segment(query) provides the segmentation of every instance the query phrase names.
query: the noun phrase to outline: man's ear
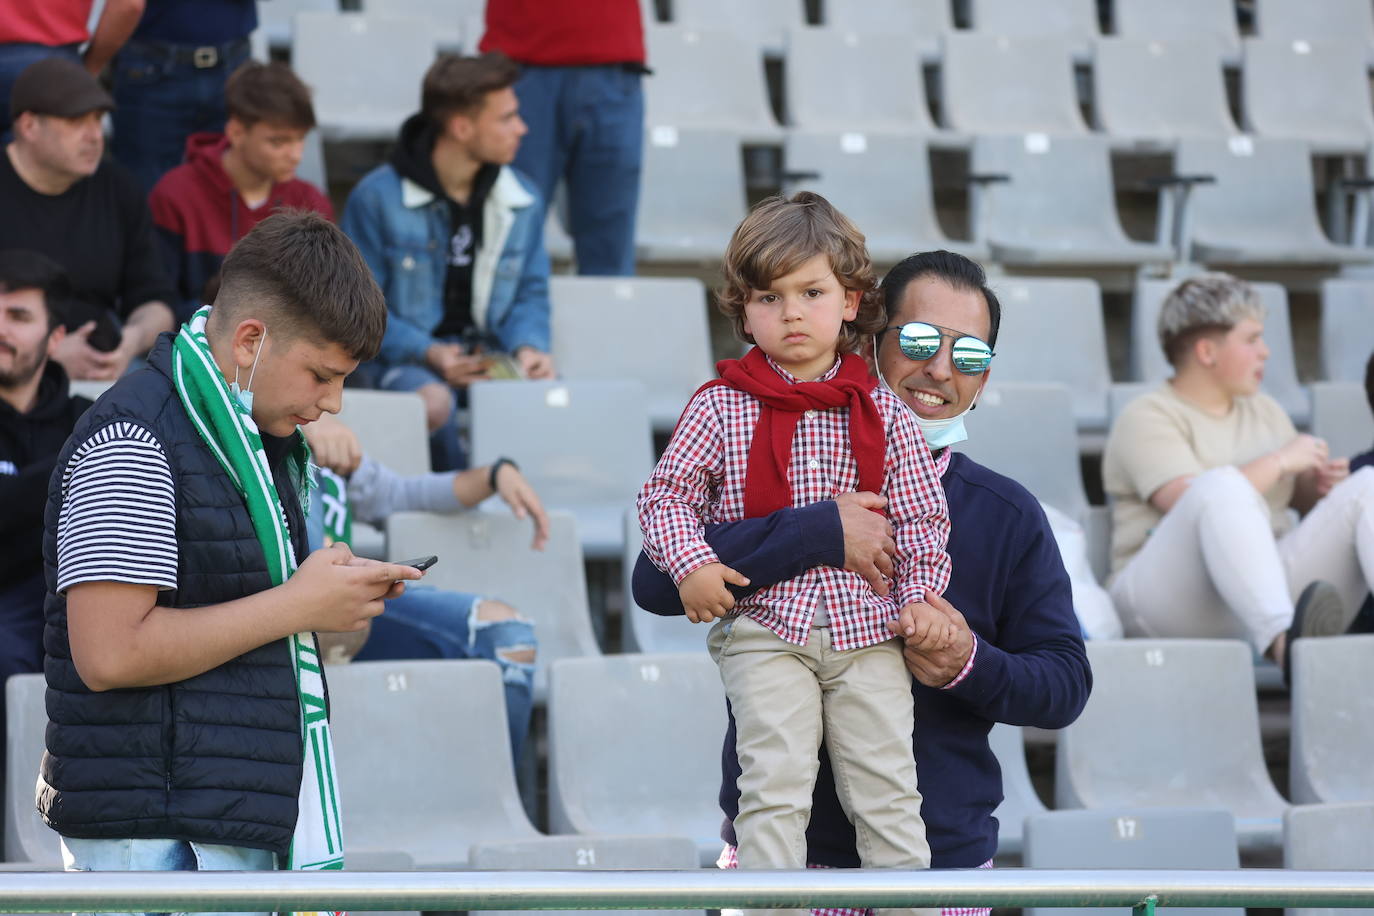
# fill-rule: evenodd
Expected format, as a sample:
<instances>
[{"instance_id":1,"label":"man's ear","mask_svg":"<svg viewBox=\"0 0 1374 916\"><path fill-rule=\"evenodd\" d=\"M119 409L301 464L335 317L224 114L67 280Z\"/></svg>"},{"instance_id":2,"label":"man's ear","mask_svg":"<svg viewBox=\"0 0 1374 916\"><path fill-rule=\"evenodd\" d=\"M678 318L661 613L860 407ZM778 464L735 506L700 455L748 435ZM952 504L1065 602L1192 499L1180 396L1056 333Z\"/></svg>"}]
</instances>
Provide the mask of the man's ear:
<instances>
[{"instance_id":1,"label":"man's ear","mask_svg":"<svg viewBox=\"0 0 1374 916\"><path fill-rule=\"evenodd\" d=\"M264 345L266 334L266 324L257 318L246 318L239 322L233 331L232 342L232 351L234 363L242 369L247 370L252 366L260 348Z\"/></svg>"},{"instance_id":2,"label":"man's ear","mask_svg":"<svg viewBox=\"0 0 1374 916\"><path fill-rule=\"evenodd\" d=\"M48 358L52 358L57 347L67 336L67 327L59 321L49 332L46 348L46 353Z\"/></svg>"},{"instance_id":3,"label":"man's ear","mask_svg":"<svg viewBox=\"0 0 1374 916\"><path fill-rule=\"evenodd\" d=\"M1208 368L1215 366L1216 358L1217 342L1211 334L1201 334L1193 345L1193 356L1199 365Z\"/></svg>"},{"instance_id":4,"label":"man's ear","mask_svg":"<svg viewBox=\"0 0 1374 916\"><path fill-rule=\"evenodd\" d=\"M248 127L240 120L236 117L230 116L226 122L225 127L225 135L232 147L236 147L242 143L248 131Z\"/></svg>"}]
</instances>

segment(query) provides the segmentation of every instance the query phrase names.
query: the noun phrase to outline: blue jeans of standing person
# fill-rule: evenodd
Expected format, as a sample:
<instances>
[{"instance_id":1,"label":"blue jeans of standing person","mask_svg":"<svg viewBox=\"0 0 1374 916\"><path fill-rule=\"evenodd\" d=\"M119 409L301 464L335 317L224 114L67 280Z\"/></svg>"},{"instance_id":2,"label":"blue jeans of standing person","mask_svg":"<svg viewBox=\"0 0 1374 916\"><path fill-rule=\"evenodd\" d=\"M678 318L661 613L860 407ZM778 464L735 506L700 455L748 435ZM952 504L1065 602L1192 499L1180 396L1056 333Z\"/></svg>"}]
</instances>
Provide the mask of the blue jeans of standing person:
<instances>
[{"instance_id":1,"label":"blue jeans of standing person","mask_svg":"<svg viewBox=\"0 0 1374 916\"><path fill-rule=\"evenodd\" d=\"M514 166L534 180L547 207L561 179L567 182L569 221L578 272L584 275L633 275L635 267L634 241L643 148L643 96L640 71L617 65L570 67L544 67L525 65L515 88L520 104L520 113L530 129L520 144Z\"/></svg>"},{"instance_id":2,"label":"blue jeans of standing person","mask_svg":"<svg viewBox=\"0 0 1374 916\"><path fill-rule=\"evenodd\" d=\"M384 613L373 619L370 636L356 657L358 661L418 659L487 659L497 663L502 671L513 760L519 760L531 718L535 665L510 659L506 653L536 649L533 623L520 618L492 621L477 619L481 596L409 584L401 597L386 600Z\"/></svg>"},{"instance_id":3,"label":"blue jeans of standing person","mask_svg":"<svg viewBox=\"0 0 1374 916\"><path fill-rule=\"evenodd\" d=\"M61 846L66 871L269 871L276 869L276 857L271 851L172 839L83 839L63 837Z\"/></svg>"},{"instance_id":4,"label":"blue jeans of standing person","mask_svg":"<svg viewBox=\"0 0 1374 916\"><path fill-rule=\"evenodd\" d=\"M164 173L183 162L187 137L196 132L224 130L225 121L224 86L229 74L248 59L250 52L247 37L220 45L199 47L148 41L131 41L120 50L113 64L113 96L117 106L112 115L113 127L112 152L115 158L134 173L147 193Z\"/></svg>"},{"instance_id":5,"label":"blue jeans of standing person","mask_svg":"<svg viewBox=\"0 0 1374 916\"><path fill-rule=\"evenodd\" d=\"M24 43L0 43L0 142L8 143L12 115L9 110L10 96L14 81L23 70L33 63L54 56L63 56L80 63L79 44L55 46Z\"/></svg>"}]
</instances>

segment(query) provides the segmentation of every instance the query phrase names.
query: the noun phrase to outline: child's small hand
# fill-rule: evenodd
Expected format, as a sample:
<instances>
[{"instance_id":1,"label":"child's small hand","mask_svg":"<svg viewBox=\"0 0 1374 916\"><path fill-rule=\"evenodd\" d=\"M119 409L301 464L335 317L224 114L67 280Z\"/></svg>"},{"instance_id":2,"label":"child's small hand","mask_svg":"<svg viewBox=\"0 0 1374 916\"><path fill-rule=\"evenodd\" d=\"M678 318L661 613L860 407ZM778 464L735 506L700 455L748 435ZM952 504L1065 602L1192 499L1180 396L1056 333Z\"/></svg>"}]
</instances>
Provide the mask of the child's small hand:
<instances>
[{"instance_id":1,"label":"child's small hand","mask_svg":"<svg viewBox=\"0 0 1374 916\"><path fill-rule=\"evenodd\" d=\"M956 636L956 629L949 617L926 602L922 601L909 604L902 608L896 623L896 635L902 638L908 648L931 651L951 647Z\"/></svg>"},{"instance_id":2,"label":"child's small hand","mask_svg":"<svg viewBox=\"0 0 1374 916\"><path fill-rule=\"evenodd\" d=\"M718 562L705 565L688 574L679 585L679 594L688 619L694 623L709 622L718 617L724 617L735 606L735 597L726 587L726 583L746 587L750 580L734 569Z\"/></svg>"}]
</instances>

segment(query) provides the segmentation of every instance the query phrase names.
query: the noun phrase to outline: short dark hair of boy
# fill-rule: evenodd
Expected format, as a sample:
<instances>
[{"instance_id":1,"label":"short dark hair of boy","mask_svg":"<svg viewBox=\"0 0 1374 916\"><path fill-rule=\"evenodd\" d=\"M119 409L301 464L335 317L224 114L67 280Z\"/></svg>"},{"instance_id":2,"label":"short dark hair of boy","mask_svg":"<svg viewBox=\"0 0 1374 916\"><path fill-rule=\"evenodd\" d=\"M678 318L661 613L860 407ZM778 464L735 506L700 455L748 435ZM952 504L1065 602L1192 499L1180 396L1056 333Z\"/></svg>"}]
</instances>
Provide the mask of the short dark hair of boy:
<instances>
[{"instance_id":1,"label":"short dark hair of boy","mask_svg":"<svg viewBox=\"0 0 1374 916\"><path fill-rule=\"evenodd\" d=\"M34 251L21 249L0 250L0 292L16 292L33 288L41 293L44 301L49 332L61 324L65 314L65 305L71 294L70 281L65 271L59 264L43 254Z\"/></svg>"},{"instance_id":2,"label":"short dark hair of boy","mask_svg":"<svg viewBox=\"0 0 1374 916\"><path fill-rule=\"evenodd\" d=\"M988 284L985 270L977 262L963 255L941 249L913 254L897 264L884 276L880 289L888 321L897 312L906 289L915 280L929 276L939 278L955 290L980 293L988 308L990 329L987 344L995 350L1000 324L1000 301Z\"/></svg>"},{"instance_id":3,"label":"short dark hair of boy","mask_svg":"<svg viewBox=\"0 0 1374 916\"><path fill-rule=\"evenodd\" d=\"M440 129L455 114L471 114L480 110L488 94L513 86L520 74L519 66L502 53L493 51L474 57L445 54L439 56L426 72L423 80L421 98L421 113L435 127Z\"/></svg>"},{"instance_id":4,"label":"short dark hair of boy","mask_svg":"<svg viewBox=\"0 0 1374 916\"><path fill-rule=\"evenodd\" d=\"M263 63L250 60L234 71L226 81L224 93L227 116L248 127L261 122L309 131L317 125L310 90L286 64L279 62Z\"/></svg>"},{"instance_id":5,"label":"short dark hair of boy","mask_svg":"<svg viewBox=\"0 0 1374 916\"><path fill-rule=\"evenodd\" d=\"M313 211L281 210L259 223L230 250L221 267L219 284L210 325L217 330L227 329L248 318L261 318L282 340L309 337L338 344L356 360L370 360L378 354L387 319L386 303L371 271L350 239L334 224Z\"/></svg>"},{"instance_id":6,"label":"short dark hair of boy","mask_svg":"<svg viewBox=\"0 0 1374 916\"><path fill-rule=\"evenodd\" d=\"M803 190L790 198L775 195L760 202L735 230L724 254L724 283L717 293L718 308L732 321L737 337L751 344L756 341L744 330L745 307L753 291L767 289L778 279L796 270L811 257L827 255L835 277L845 290L861 292L857 318L844 322L837 350L842 353L855 351L863 339L881 330L886 319L878 301L876 276L866 246L865 237L850 220L819 194Z\"/></svg>"},{"instance_id":7,"label":"short dark hair of boy","mask_svg":"<svg viewBox=\"0 0 1374 916\"><path fill-rule=\"evenodd\" d=\"M1372 354L1368 362L1367 362L1364 381L1366 394L1368 402L1372 411L1374 411L1374 354Z\"/></svg>"}]
</instances>

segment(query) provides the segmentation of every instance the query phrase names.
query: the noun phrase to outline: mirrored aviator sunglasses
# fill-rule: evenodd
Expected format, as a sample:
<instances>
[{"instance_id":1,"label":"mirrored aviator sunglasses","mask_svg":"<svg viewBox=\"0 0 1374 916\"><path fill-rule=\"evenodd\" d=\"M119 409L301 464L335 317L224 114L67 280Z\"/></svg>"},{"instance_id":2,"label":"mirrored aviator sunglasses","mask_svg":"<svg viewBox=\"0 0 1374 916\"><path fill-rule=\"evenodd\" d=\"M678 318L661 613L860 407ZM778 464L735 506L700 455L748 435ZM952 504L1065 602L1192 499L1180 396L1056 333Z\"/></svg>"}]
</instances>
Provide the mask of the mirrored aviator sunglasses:
<instances>
[{"instance_id":1,"label":"mirrored aviator sunglasses","mask_svg":"<svg viewBox=\"0 0 1374 916\"><path fill-rule=\"evenodd\" d=\"M886 330L899 330L899 348L908 359L921 361L928 360L936 355L944 338L951 339L951 359L956 370L967 375L977 375L986 371L994 354L989 345L981 339L972 336L950 333L945 329L923 322L911 322L896 328Z\"/></svg>"}]
</instances>

